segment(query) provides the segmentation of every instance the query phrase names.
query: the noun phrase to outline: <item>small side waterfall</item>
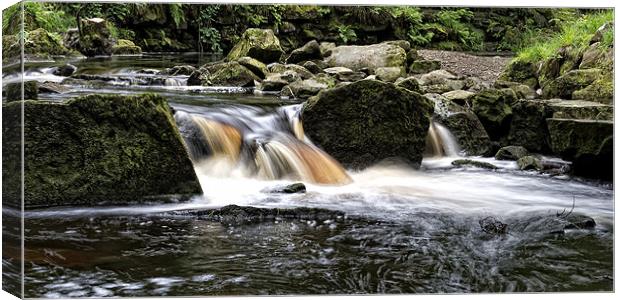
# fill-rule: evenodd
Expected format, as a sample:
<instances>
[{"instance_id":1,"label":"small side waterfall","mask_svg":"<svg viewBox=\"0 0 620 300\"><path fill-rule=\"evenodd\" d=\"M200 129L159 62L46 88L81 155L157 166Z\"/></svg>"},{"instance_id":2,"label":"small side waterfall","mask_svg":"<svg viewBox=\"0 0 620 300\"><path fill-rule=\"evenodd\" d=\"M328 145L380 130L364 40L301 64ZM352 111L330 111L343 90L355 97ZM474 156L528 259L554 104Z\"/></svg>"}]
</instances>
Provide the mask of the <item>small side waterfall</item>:
<instances>
[{"instance_id":1,"label":"small side waterfall","mask_svg":"<svg viewBox=\"0 0 620 300\"><path fill-rule=\"evenodd\" d=\"M303 132L303 127L299 118L300 105L296 105L278 108L275 112L268 112L259 108L239 105L225 108L211 108L207 111L197 113L180 111L174 115L187 145L191 157L198 169L211 175L224 176L240 175L244 177L253 177L268 180L286 179L299 180L321 184L346 184L352 181L342 166L334 159L310 142Z\"/></svg>"},{"instance_id":2,"label":"small side waterfall","mask_svg":"<svg viewBox=\"0 0 620 300\"><path fill-rule=\"evenodd\" d=\"M429 127L429 130L426 141L425 157L441 157L446 156L450 157L455 156L459 156L460 148L454 136L446 127L442 125L437 122L432 121Z\"/></svg>"}]
</instances>

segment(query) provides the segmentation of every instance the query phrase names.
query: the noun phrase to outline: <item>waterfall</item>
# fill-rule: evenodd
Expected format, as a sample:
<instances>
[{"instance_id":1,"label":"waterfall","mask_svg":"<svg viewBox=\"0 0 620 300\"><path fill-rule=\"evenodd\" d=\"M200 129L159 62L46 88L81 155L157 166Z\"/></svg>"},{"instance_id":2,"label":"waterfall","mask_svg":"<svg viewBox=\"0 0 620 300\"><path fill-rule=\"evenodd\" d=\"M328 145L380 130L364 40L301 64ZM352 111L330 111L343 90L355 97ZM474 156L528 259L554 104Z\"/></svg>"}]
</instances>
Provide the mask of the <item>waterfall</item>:
<instances>
[{"instance_id":1,"label":"waterfall","mask_svg":"<svg viewBox=\"0 0 620 300\"><path fill-rule=\"evenodd\" d=\"M303 128L299 116L301 105L295 105L278 108L274 111L242 105L229 107L211 108L198 112L177 111L175 117L193 162L201 172L214 176L241 176L267 180L288 179L320 184L346 184L352 181L342 166L334 159L310 142L303 132Z\"/></svg>"},{"instance_id":2,"label":"waterfall","mask_svg":"<svg viewBox=\"0 0 620 300\"><path fill-rule=\"evenodd\" d=\"M459 156L460 148L453 134L444 126L436 122L432 121L429 127L426 143L425 156L430 157L441 157L446 156L450 157L455 156Z\"/></svg>"}]
</instances>

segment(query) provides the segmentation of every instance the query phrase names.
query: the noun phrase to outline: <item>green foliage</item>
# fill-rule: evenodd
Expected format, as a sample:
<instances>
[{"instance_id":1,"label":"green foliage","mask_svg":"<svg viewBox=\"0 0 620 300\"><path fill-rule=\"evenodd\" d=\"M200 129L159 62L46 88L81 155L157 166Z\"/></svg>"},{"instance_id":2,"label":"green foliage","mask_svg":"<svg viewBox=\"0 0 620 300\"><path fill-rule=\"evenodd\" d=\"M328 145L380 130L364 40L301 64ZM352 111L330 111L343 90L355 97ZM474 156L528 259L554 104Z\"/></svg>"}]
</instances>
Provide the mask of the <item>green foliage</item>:
<instances>
[{"instance_id":1,"label":"green foliage","mask_svg":"<svg viewBox=\"0 0 620 300\"><path fill-rule=\"evenodd\" d=\"M75 20L70 16L61 11L56 11L51 4L42 2L24 2L24 31L31 31L38 28L42 28L50 32L62 32L75 23ZM13 5L5 10L3 13L3 33L8 34L16 34L21 29L19 23L22 19L18 16L21 12L20 5Z\"/></svg>"},{"instance_id":2,"label":"green foliage","mask_svg":"<svg viewBox=\"0 0 620 300\"><path fill-rule=\"evenodd\" d=\"M448 40L458 41L465 46L465 49L474 50L478 50L482 49L484 38L483 33L473 27L469 21L473 17L473 13L468 9L442 9L436 16L438 24L434 27L440 32L445 35L445 39Z\"/></svg>"},{"instance_id":3,"label":"green foliage","mask_svg":"<svg viewBox=\"0 0 620 300\"><path fill-rule=\"evenodd\" d=\"M183 4L173 3L168 5L170 14L175 24L177 28L178 27L183 23L185 22L185 15L183 9Z\"/></svg>"},{"instance_id":4,"label":"green foliage","mask_svg":"<svg viewBox=\"0 0 620 300\"><path fill-rule=\"evenodd\" d=\"M527 46L519 50L516 59L521 61L532 62L540 61L558 55L558 49L565 47L571 47L577 50L582 50L589 46L589 42L598 28L609 22L613 22L613 10L604 10L604 11L585 14L573 20L560 21L560 32L550 37L540 37ZM604 35L602 45L613 46L613 32Z\"/></svg>"},{"instance_id":5,"label":"green foliage","mask_svg":"<svg viewBox=\"0 0 620 300\"><path fill-rule=\"evenodd\" d=\"M340 25L337 27L339 39L345 44L349 42L355 42L357 39L357 35L355 31L352 27L351 25Z\"/></svg>"},{"instance_id":6,"label":"green foliage","mask_svg":"<svg viewBox=\"0 0 620 300\"><path fill-rule=\"evenodd\" d=\"M198 12L198 16L195 21L197 23L199 39L199 49L202 53L206 46L212 52L221 52L221 35L217 29L213 26L212 22L215 17L220 11L221 7L218 5L200 5Z\"/></svg>"}]
</instances>

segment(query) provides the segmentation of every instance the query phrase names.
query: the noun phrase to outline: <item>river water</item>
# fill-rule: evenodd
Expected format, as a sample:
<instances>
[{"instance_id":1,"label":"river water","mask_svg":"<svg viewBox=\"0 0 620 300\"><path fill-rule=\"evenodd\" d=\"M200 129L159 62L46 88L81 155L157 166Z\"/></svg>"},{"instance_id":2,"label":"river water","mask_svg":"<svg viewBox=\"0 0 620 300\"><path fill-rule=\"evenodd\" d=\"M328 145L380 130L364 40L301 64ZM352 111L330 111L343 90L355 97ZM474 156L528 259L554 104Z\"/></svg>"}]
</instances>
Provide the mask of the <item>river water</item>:
<instances>
[{"instance_id":1,"label":"river water","mask_svg":"<svg viewBox=\"0 0 620 300\"><path fill-rule=\"evenodd\" d=\"M611 183L597 182L566 176L553 176L518 170L515 163L485 158L475 158L498 165L498 170L450 166L457 157L453 151L447 151L451 156L425 158L421 169L414 170L402 165L377 165L362 171L346 171L351 183L330 185L318 183L311 177L278 176L266 177L243 168L243 164L193 157L204 194L187 202L120 207L89 208L81 207L27 211L25 223L25 297L179 296L200 295L410 293L608 291L613 290L613 188ZM294 116L300 102L269 96L252 94L243 89L189 87L185 85L186 75L167 78L159 85L144 85L144 75L135 72L144 68L161 69L185 63L198 65L196 56L148 55L141 58L130 57L104 58L74 61L79 73L125 78L102 83L71 83L67 94L40 94L41 99L57 101L89 93L118 93L131 94L152 91L165 95L176 112L177 122L182 114L233 123L256 124L238 132L244 141L270 141L278 139L285 133L295 136ZM272 208L311 207L339 211L346 215L323 220L305 219L278 219L246 224L217 222L189 212L232 205ZM597 222L593 229L564 229L567 211L571 217L589 216ZM273 194L265 189L302 180L308 191L302 194ZM483 232L479 220L490 216L507 225L507 234L496 235ZM25 78L60 82L64 79L51 75L45 64L31 68ZM2 265L9 267L13 258L4 256ZM3 83L15 80L9 75L5 75ZM312 141L303 141L313 152Z\"/></svg>"}]
</instances>

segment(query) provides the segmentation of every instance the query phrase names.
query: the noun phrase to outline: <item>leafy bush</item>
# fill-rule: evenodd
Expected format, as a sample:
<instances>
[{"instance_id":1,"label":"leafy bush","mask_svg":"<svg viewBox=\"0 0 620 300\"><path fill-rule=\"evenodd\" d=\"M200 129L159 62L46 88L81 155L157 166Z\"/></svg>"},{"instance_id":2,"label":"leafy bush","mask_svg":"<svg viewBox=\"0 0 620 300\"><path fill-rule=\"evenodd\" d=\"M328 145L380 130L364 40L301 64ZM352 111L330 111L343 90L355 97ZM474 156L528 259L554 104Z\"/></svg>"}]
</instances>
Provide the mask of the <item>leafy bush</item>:
<instances>
[{"instance_id":1,"label":"leafy bush","mask_svg":"<svg viewBox=\"0 0 620 300\"><path fill-rule=\"evenodd\" d=\"M351 25L340 25L336 28L338 29L338 34L339 38L342 42L342 43L346 44L349 42L355 42L357 39L357 35Z\"/></svg>"}]
</instances>

